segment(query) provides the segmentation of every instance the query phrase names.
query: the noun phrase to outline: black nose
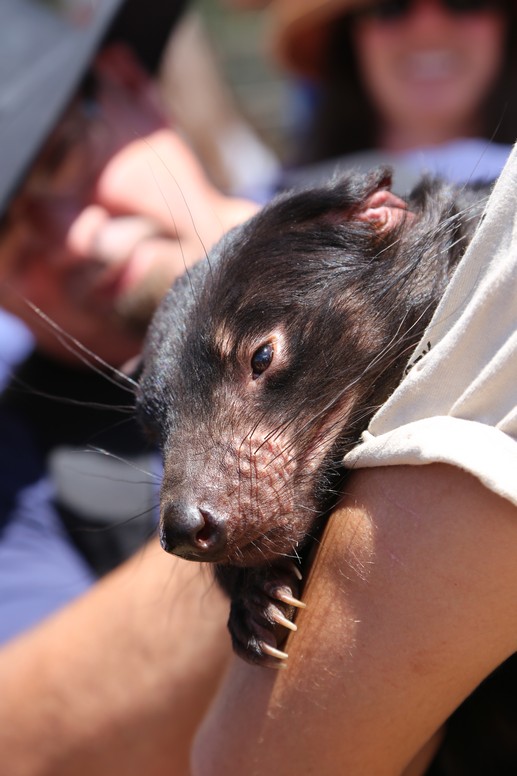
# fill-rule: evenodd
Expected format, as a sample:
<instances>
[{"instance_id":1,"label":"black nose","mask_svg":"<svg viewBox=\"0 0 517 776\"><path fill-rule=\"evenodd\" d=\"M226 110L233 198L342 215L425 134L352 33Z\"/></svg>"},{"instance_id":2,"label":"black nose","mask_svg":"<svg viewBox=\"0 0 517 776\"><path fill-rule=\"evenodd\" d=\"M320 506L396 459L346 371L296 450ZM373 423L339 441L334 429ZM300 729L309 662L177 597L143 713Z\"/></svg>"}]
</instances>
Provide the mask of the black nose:
<instances>
[{"instance_id":1,"label":"black nose","mask_svg":"<svg viewBox=\"0 0 517 776\"><path fill-rule=\"evenodd\" d=\"M226 533L224 521L220 519L216 519L210 511L184 502L171 502L162 511L160 530L160 539L162 547L168 552L188 559L209 561L218 560L222 555L226 542Z\"/></svg>"}]
</instances>

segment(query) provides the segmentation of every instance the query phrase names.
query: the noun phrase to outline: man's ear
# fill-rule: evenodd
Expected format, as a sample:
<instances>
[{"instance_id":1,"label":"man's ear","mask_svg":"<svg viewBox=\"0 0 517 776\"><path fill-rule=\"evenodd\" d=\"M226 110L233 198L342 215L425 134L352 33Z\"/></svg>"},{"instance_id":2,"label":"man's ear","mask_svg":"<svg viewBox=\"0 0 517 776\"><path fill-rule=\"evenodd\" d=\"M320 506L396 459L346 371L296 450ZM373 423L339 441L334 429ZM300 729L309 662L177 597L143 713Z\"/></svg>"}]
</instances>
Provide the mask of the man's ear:
<instances>
[{"instance_id":1,"label":"man's ear","mask_svg":"<svg viewBox=\"0 0 517 776\"><path fill-rule=\"evenodd\" d=\"M370 223L376 230L378 234L384 234L391 231L399 226L403 223L410 223L414 218L414 214L409 210L406 202L394 194L388 188L382 188L375 191L368 196L359 210L354 215L354 219Z\"/></svg>"}]
</instances>

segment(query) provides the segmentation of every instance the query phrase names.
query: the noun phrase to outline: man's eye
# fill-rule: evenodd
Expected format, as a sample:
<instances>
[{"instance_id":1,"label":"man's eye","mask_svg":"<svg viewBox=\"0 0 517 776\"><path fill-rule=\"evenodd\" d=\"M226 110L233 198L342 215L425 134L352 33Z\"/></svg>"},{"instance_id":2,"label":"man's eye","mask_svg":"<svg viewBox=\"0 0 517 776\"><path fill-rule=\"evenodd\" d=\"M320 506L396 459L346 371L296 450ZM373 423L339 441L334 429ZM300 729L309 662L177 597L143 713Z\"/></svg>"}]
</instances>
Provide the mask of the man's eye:
<instances>
[{"instance_id":1,"label":"man's eye","mask_svg":"<svg viewBox=\"0 0 517 776\"><path fill-rule=\"evenodd\" d=\"M253 379L257 379L261 374L267 370L273 360L274 350L273 346L270 342L258 348L254 353L251 360L252 374Z\"/></svg>"}]
</instances>

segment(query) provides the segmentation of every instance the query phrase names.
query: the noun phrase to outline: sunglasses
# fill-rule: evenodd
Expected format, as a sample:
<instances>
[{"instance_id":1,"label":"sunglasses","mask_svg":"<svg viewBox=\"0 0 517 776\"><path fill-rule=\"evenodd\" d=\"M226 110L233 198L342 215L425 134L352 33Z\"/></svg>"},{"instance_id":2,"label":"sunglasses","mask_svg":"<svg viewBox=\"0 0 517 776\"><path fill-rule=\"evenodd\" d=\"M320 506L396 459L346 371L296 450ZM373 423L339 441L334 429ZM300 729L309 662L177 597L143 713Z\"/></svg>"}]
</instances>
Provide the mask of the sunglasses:
<instances>
[{"instance_id":1,"label":"sunglasses","mask_svg":"<svg viewBox=\"0 0 517 776\"><path fill-rule=\"evenodd\" d=\"M34 199L55 198L63 199L73 195L93 181L98 166L97 162L108 143L108 132L101 109L96 96L98 84L93 74L89 74L84 80L57 125L44 145L9 209L0 217L0 238L4 235L16 219L26 216L26 204Z\"/></svg>"},{"instance_id":2,"label":"sunglasses","mask_svg":"<svg viewBox=\"0 0 517 776\"><path fill-rule=\"evenodd\" d=\"M387 22L400 20L409 13L413 4L413 0L385 0L358 12L358 15L363 18L370 18ZM441 4L444 9L450 13L456 15L480 13L501 8L501 3L493 0L441 0Z\"/></svg>"},{"instance_id":3,"label":"sunglasses","mask_svg":"<svg viewBox=\"0 0 517 776\"><path fill-rule=\"evenodd\" d=\"M97 83L94 75L89 75L82 83L61 119L40 152L39 156L24 184L23 189L33 194L44 194L52 185L54 178L58 177L62 167L72 159L75 170L82 171L83 178L91 168L95 156L94 151L105 144L107 130L104 126L102 110L97 100ZM73 191L77 182L74 175L69 188Z\"/></svg>"}]
</instances>

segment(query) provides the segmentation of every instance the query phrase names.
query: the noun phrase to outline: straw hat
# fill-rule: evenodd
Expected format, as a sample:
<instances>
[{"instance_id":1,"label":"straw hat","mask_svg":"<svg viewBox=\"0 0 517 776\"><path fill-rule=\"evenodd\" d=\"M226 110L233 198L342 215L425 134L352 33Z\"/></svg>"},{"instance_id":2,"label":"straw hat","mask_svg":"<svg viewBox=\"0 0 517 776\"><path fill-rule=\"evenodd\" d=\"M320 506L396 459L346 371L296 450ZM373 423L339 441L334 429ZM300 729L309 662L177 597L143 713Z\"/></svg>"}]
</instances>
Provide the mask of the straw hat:
<instances>
[{"instance_id":1,"label":"straw hat","mask_svg":"<svg viewBox=\"0 0 517 776\"><path fill-rule=\"evenodd\" d=\"M270 32L274 56L288 69L297 73L317 80L321 71L321 61L327 33L333 20L367 4L369 0L273 0L269 6L270 22Z\"/></svg>"}]
</instances>

